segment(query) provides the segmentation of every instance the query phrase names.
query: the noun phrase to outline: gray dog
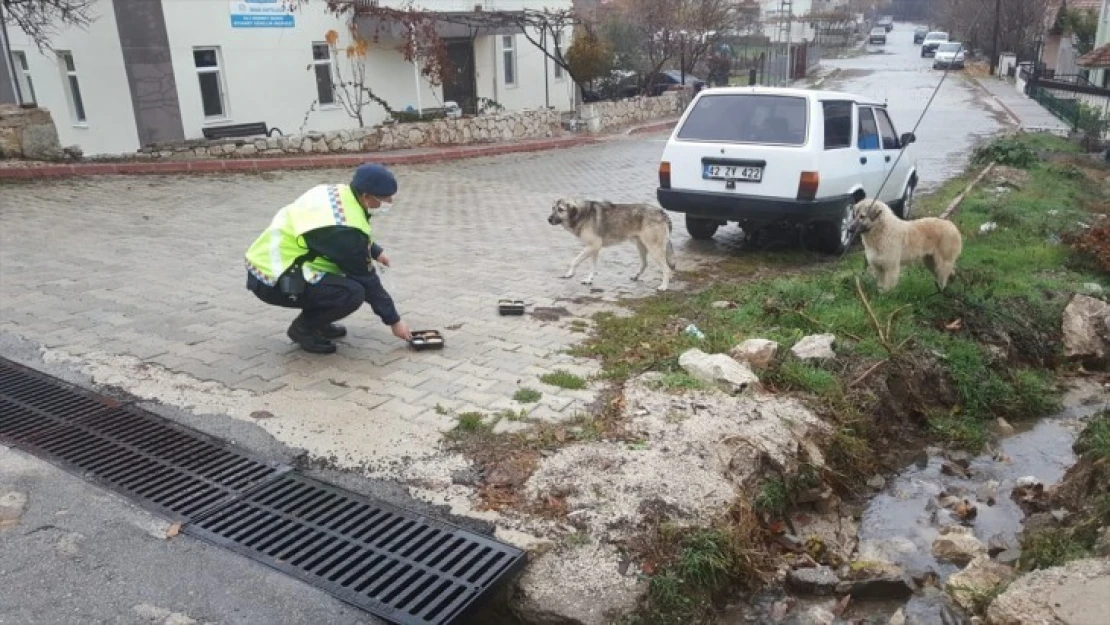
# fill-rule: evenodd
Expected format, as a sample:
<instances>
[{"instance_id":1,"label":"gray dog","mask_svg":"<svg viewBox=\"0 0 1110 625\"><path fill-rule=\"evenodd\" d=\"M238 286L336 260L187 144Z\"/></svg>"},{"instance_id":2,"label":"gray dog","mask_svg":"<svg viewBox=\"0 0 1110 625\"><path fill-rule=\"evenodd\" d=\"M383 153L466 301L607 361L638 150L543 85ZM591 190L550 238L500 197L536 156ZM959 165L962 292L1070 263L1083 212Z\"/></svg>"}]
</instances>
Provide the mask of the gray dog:
<instances>
[{"instance_id":1,"label":"gray dog","mask_svg":"<svg viewBox=\"0 0 1110 625\"><path fill-rule=\"evenodd\" d=\"M589 257L593 257L593 269L581 283L591 285L598 268L598 257L601 249L631 240L637 245L642 266L632 280L639 280L646 268L648 254L662 266L663 280L657 290L664 291L668 289L672 271L675 267L674 250L669 238L672 229L671 220L663 209L644 204L617 204L602 201L561 199L554 203L548 222L553 225L561 225L585 244L584 250L573 259L564 278L572 278L579 264Z\"/></svg>"}]
</instances>

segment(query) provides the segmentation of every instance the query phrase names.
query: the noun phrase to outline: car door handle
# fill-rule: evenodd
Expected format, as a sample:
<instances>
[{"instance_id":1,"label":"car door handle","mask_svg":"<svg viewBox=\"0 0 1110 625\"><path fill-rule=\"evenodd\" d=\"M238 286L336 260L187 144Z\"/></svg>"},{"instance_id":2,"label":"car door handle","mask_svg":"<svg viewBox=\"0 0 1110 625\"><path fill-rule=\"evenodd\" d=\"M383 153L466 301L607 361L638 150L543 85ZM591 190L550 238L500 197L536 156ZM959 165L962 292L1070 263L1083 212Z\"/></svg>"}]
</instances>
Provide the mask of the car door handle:
<instances>
[{"instance_id":1,"label":"car door handle","mask_svg":"<svg viewBox=\"0 0 1110 625\"><path fill-rule=\"evenodd\" d=\"M888 162L892 161L891 160L891 156L890 155L886 155L885 157L885 161Z\"/></svg>"},{"instance_id":2,"label":"car door handle","mask_svg":"<svg viewBox=\"0 0 1110 625\"><path fill-rule=\"evenodd\" d=\"M868 157L861 157L860 159L860 163L862 164L866 164L868 159L866 158Z\"/></svg>"}]
</instances>

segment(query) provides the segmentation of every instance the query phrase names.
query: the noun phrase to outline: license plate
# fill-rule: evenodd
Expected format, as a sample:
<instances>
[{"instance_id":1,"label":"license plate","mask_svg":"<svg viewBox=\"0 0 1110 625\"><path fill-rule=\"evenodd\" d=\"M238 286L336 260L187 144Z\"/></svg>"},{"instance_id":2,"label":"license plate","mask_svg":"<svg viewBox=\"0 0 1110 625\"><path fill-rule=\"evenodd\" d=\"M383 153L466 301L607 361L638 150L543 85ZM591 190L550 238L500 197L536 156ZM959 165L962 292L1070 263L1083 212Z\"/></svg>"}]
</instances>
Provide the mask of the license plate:
<instances>
[{"instance_id":1,"label":"license plate","mask_svg":"<svg viewBox=\"0 0 1110 625\"><path fill-rule=\"evenodd\" d=\"M763 171L762 167L724 165L714 165L708 164L703 166L703 178L717 180L731 180L749 182L761 182Z\"/></svg>"}]
</instances>

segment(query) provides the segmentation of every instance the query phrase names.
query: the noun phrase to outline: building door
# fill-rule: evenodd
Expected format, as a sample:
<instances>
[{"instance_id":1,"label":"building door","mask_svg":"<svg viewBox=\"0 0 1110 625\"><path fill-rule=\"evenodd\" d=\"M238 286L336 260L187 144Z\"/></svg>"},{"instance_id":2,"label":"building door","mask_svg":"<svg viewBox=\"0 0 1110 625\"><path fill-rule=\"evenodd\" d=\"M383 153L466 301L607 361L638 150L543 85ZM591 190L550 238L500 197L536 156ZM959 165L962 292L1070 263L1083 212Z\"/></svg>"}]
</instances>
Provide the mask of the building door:
<instances>
[{"instance_id":1,"label":"building door","mask_svg":"<svg viewBox=\"0 0 1110 625\"><path fill-rule=\"evenodd\" d=\"M453 101L457 103L464 113L477 114L477 105L474 49L473 40L468 38L444 40L447 48L447 56L451 66L444 79L443 86L444 101Z\"/></svg>"}]
</instances>

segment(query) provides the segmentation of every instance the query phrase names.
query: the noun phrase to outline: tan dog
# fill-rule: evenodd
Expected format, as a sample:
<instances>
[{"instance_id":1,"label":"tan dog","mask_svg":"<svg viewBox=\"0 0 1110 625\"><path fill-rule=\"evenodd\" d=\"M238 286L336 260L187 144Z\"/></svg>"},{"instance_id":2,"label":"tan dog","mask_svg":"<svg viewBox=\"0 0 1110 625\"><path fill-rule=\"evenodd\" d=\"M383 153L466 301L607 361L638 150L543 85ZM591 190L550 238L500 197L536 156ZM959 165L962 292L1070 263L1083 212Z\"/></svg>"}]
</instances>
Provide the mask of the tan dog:
<instances>
[{"instance_id":1,"label":"tan dog","mask_svg":"<svg viewBox=\"0 0 1110 625\"><path fill-rule=\"evenodd\" d=\"M937 218L927 218L905 221L897 217L885 203L871 199L863 199L854 205L852 211L852 228L861 233L869 272L876 278L881 291L886 291L897 285L902 267L906 264L920 260L933 275L939 289L943 290L954 272L956 262L962 250L962 237L957 227L950 221Z\"/></svg>"}]
</instances>

